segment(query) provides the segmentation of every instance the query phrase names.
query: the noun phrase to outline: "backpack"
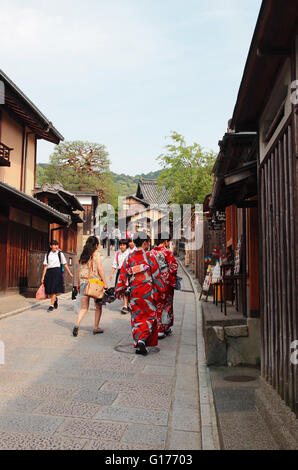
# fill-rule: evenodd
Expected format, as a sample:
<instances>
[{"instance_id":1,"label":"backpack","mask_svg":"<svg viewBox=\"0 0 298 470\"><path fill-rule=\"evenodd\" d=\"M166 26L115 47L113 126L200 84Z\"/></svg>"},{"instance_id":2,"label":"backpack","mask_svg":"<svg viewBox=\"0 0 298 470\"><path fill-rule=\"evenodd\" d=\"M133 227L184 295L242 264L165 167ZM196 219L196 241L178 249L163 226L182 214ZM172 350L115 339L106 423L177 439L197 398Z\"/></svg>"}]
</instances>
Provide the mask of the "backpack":
<instances>
[{"instance_id":1,"label":"backpack","mask_svg":"<svg viewBox=\"0 0 298 470\"><path fill-rule=\"evenodd\" d=\"M58 250L58 256L60 264L61 270L63 273L64 271L64 265L62 263L61 252L62 251ZM52 250L50 249L47 253L46 257L47 261L47 265L48 263L48 259L49 255Z\"/></svg>"}]
</instances>

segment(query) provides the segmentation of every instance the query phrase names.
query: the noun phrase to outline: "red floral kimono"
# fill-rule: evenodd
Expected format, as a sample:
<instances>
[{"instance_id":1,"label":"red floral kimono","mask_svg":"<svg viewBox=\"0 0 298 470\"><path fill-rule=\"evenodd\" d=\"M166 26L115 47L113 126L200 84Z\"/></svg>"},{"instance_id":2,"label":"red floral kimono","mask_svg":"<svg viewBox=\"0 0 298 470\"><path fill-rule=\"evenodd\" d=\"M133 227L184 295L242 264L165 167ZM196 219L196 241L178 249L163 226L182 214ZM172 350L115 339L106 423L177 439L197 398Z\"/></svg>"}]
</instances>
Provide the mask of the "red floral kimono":
<instances>
[{"instance_id":1,"label":"red floral kimono","mask_svg":"<svg viewBox=\"0 0 298 470\"><path fill-rule=\"evenodd\" d=\"M178 266L175 258L170 250L162 246L163 247L156 247L151 250L152 255L154 256L159 265L160 270L162 274L166 289L165 293L159 293L157 301L157 317L158 333L164 333L173 326L174 322L173 300L174 298L174 287L176 287L176 277Z\"/></svg>"},{"instance_id":2,"label":"red floral kimono","mask_svg":"<svg viewBox=\"0 0 298 470\"><path fill-rule=\"evenodd\" d=\"M132 309L131 320L132 333L135 347L140 340L144 341L147 346L156 346L158 342L156 303L159 293L165 292L165 285L157 263L155 259L150 253L145 253L144 249L135 249L135 251L128 256L121 269L119 279L116 288L116 295L118 298L123 296L129 288L129 302Z\"/></svg>"}]
</instances>

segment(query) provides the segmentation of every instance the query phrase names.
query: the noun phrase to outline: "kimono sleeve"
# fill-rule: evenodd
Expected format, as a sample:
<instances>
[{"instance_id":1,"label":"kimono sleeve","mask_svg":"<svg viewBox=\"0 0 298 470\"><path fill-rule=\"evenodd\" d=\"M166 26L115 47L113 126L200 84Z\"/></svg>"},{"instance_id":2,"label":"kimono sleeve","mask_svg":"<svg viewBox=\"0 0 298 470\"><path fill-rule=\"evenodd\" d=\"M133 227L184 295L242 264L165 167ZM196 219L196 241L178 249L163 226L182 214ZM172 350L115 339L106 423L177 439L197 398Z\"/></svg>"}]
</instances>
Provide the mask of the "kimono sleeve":
<instances>
[{"instance_id":1,"label":"kimono sleeve","mask_svg":"<svg viewBox=\"0 0 298 470\"><path fill-rule=\"evenodd\" d=\"M167 250L166 256L166 260L168 264L169 273L175 276L177 273L178 269L178 265L176 260L174 256L170 250Z\"/></svg>"},{"instance_id":2,"label":"kimono sleeve","mask_svg":"<svg viewBox=\"0 0 298 470\"><path fill-rule=\"evenodd\" d=\"M154 286L159 293L163 293L166 291L166 287L161 273L159 267L158 263L153 255L149 255L151 256L148 256L148 262L150 266L151 270L151 273L153 281Z\"/></svg>"}]
</instances>

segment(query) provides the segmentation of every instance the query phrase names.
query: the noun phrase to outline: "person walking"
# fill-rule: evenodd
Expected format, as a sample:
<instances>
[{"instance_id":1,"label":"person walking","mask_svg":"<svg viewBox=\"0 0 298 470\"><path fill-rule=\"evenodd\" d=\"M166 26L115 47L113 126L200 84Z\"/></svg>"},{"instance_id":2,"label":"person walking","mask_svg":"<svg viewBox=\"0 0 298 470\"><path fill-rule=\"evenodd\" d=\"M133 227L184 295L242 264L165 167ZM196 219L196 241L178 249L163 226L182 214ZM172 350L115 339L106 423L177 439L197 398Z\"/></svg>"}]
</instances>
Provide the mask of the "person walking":
<instances>
[{"instance_id":1,"label":"person walking","mask_svg":"<svg viewBox=\"0 0 298 470\"><path fill-rule=\"evenodd\" d=\"M45 256L43 265L44 267L41 282L44 286L46 295L50 296L51 304L47 311L52 312L53 310L58 308L58 301L57 294L63 293L64 289L63 284L63 273L65 269L73 280L74 277L69 268L65 257L63 253L59 250L59 244L56 240L52 240L50 244L50 248Z\"/></svg>"},{"instance_id":2,"label":"person walking","mask_svg":"<svg viewBox=\"0 0 298 470\"><path fill-rule=\"evenodd\" d=\"M118 281L120 273L121 268L124 262L129 254L128 247L128 241L126 240L120 240L120 250L115 253L114 261L113 261L111 274L110 277L110 281L112 282L114 275L116 271L115 288L116 288ZM121 310L122 315L123 314L127 314L129 312L128 303L128 299L126 295L124 295L123 300L124 305L123 306Z\"/></svg>"},{"instance_id":3,"label":"person walking","mask_svg":"<svg viewBox=\"0 0 298 470\"><path fill-rule=\"evenodd\" d=\"M121 238L121 233L118 227L119 226L115 226L115 229L113 231L113 238L115 241L115 251L118 251L119 249L120 242Z\"/></svg>"},{"instance_id":4,"label":"person walking","mask_svg":"<svg viewBox=\"0 0 298 470\"><path fill-rule=\"evenodd\" d=\"M106 247L108 235L107 230L105 227L104 229L101 233L101 240L103 249L107 248Z\"/></svg>"},{"instance_id":5,"label":"person walking","mask_svg":"<svg viewBox=\"0 0 298 470\"><path fill-rule=\"evenodd\" d=\"M155 242L155 246L151 251L157 262L161 271L166 288L165 292L158 295L157 306L157 313L158 335L159 339L163 339L172 332L172 327L174 323L174 312L173 307L174 293L174 289L176 286L176 280L178 265L174 256L169 248L170 242L170 238L169 234L163 234Z\"/></svg>"},{"instance_id":6,"label":"person walking","mask_svg":"<svg viewBox=\"0 0 298 470\"><path fill-rule=\"evenodd\" d=\"M128 294L128 299L132 309L131 320L132 335L134 340L134 346L136 350L136 354L140 354L146 356L148 353L146 346L156 346L158 343L158 338L156 318L156 309L155 305L157 292L161 293L165 291L164 282L157 263L155 259L150 253L146 253L144 249L147 241L147 234L144 232L139 232L134 235L135 250L127 257L122 266L116 289L116 296L120 298Z\"/></svg>"},{"instance_id":7,"label":"person walking","mask_svg":"<svg viewBox=\"0 0 298 470\"><path fill-rule=\"evenodd\" d=\"M80 308L75 325L73 329L73 337L78 335L79 328L82 321L89 309L90 297L84 295L88 282L88 279L94 279L102 282L105 290L108 287L102 266L100 254L98 250L99 246L99 242L98 238L94 236L90 236L87 240L79 260L79 267L77 275L77 288L80 293L80 295L77 300L80 304ZM101 302L95 301L95 317L93 333L95 335L103 333L103 330L99 326L102 313L102 307Z\"/></svg>"}]
</instances>

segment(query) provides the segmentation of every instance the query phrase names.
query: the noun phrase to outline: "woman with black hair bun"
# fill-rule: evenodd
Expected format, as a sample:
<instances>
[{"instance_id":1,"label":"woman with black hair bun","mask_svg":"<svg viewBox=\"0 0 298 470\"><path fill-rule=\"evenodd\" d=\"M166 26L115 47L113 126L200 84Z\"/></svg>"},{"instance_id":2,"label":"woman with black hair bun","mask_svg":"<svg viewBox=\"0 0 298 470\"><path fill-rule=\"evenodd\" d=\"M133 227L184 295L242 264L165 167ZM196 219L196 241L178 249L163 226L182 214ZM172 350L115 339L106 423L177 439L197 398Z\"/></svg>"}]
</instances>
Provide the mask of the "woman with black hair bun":
<instances>
[{"instance_id":1,"label":"woman with black hair bun","mask_svg":"<svg viewBox=\"0 0 298 470\"><path fill-rule=\"evenodd\" d=\"M73 336L77 336L81 322L88 311L89 307L90 297L84 295L89 279L91 278L102 282L105 289L109 288L108 287L102 266L100 253L98 250L99 246L99 242L98 238L94 236L90 236L87 240L79 260L79 268L77 274L77 288L80 293L79 300L80 298L80 310L78 314L77 320L73 329ZM93 332L94 335L103 333L103 330L99 327L102 311L102 305L95 301L95 320Z\"/></svg>"},{"instance_id":2,"label":"woman with black hair bun","mask_svg":"<svg viewBox=\"0 0 298 470\"><path fill-rule=\"evenodd\" d=\"M157 293L165 293L165 286L156 260L150 253L145 251L149 245L149 241L146 232L137 232L133 238L136 248L125 260L122 266L116 289L116 297L120 298L127 296L131 306L131 326L135 349L136 353L144 356L148 354L147 346L152 347L158 345L157 314L156 305Z\"/></svg>"}]
</instances>

